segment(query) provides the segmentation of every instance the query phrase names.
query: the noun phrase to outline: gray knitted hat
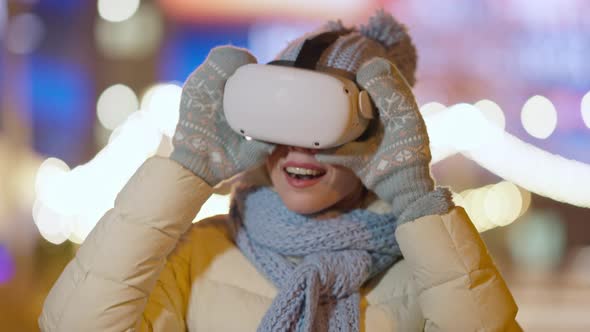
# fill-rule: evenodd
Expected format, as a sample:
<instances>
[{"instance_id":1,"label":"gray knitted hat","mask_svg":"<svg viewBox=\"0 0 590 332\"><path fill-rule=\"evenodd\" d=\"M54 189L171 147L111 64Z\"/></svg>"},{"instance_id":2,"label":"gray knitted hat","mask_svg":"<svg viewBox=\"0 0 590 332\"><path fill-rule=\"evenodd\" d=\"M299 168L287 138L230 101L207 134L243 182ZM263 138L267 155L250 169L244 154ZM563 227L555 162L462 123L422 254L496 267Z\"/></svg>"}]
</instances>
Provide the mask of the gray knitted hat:
<instances>
[{"instance_id":1,"label":"gray knitted hat","mask_svg":"<svg viewBox=\"0 0 590 332\"><path fill-rule=\"evenodd\" d=\"M415 82L415 75L417 60L416 50L405 26L401 24L390 14L382 10L378 10L369 20L368 25L361 25L359 29L344 27L341 21L330 21L316 31L305 34L288 44L286 48L279 53L275 60L295 61L305 40L316 36L322 33L332 31L343 34L323 52L318 62L318 67L325 67L343 70L354 74L363 63L374 57L383 57L395 64L409 84L413 86Z\"/></svg>"}]
</instances>

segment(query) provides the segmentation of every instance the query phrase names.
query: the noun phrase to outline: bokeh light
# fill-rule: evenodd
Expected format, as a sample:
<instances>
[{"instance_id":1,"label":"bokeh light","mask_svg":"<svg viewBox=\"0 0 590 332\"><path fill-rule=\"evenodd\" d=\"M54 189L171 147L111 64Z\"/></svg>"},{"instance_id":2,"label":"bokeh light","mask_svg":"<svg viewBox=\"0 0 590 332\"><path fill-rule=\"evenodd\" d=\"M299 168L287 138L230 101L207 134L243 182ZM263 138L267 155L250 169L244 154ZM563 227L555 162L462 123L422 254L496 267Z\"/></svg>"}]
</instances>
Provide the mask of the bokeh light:
<instances>
[{"instance_id":1,"label":"bokeh light","mask_svg":"<svg viewBox=\"0 0 590 332\"><path fill-rule=\"evenodd\" d=\"M498 104L492 101L487 99L482 99L473 105L478 108L488 120L502 129L506 129L505 128L506 121L504 113Z\"/></svg>"},{"instance_id":2,"label":"bokeh light","mask_svg":"<svg viewBox=\"0 0 590 332\"><path fill-rule=\"evenodd\" d=\"M140 0L98 0L98 12L100 16L104 19L108 21L115 22L120 22L128 19L135 14L138 9L140 4Z\"/></svg>"},{"instance_id":3,"label":"bokeh light","mask_svg":"<svg viewBox=\"0 0 590 332\"><path fill-rule=\"evenodd\" d=\"M122 84L116 84L104 90L98 99L97 104L97 114L99 122L106 128L112 130L121 124L130 114L138 109L139 105L138 98L131 88Z\"/></svg>"},{"instance_id":4,"label":"bokeh light","mask_svg":"<svg viewBox=\"0 0 590 332\"><path fill-rule=\"evenodd\" d=\"M525 270L539 272L548 272L555 268L559 263L564 252L566 239L565 225L560 216L554 212L543 210L530 211L520 222L516 223L509 229L508 236L509 249L516 264L520 269Z\"/></svg>"},{"instance_id":5,"label":"bokeh light","mask_svg":"<svg viewBox=\"0 0 590 332\"><path fill-rule=\"evenodd\" d=\"M498 226L491 222L485 211L484 205L486 198L487 193L490 187L491 186L485 186L480 188L474 189L467 192L462 193L463 199L465 203L465 209L471 220L474 225L479 232L483 232Z\"/></svg>"},{"instance_id":6,"label":"bokeh light","mask_svg":"<svg viewBox=\"0 0 590 332\"><path fill-rule=\"evenodd\" d=\"M155 7L151 4L142 4L136 14L124 21L120 22L114 22L97 19L94 31L98 50L107 57L112 58L138 58L147 56L157 50L163 35L163 23L161 15Z\"/></svg>"},{"instance_id":7,"label":"bokeh light","mask_svg":"<svg viewBox=\"0 0 590 332\"><path fill-rule=\"evenodd\" d=\"M523 106L521 114L521 119L524 129L532 136L540 139L544 139L550 136L557 126L557 112L552 102L544 96L537 95L530 98Z\"/></svg>"},{"instance_id":8,"label":"bokeh light","mask_svg":"<svg viewBox=\"0 0 590 332\"><path fill-rule=\"evenodd\" d=\"M522 198L519 189L512 182L504 181L494 185L488 190L485 198L483 207L486 215L490 221L492 223L499 226L505 226L511 223L520 215L522 207Z\"/></svg>"},{"instance_id":9,"label":"bokeh light","mask_svg":"<svg viewBox=\"0 0 590 332\"><path fill-rule=\"evenodd\" d=\"M528 210L531 198L530 192L508 181L503 181L496 184L492 184L477 188L469 189L459 193L453 193L453 200L455 204L464 208L478 231L483 232L501 226L506 226L514 222Z\"/></svg>"},{"instance_id":10,"label":"bokeh light","mask_svg":"<svg viewBox=\"0 0 590 332\"><path fill-rule=\"evenodd\" d=\"M193 21L216 18L242 18L246 17L261 20L280 17L284 20L297 19L320 19L324 20L338 18L345 20L350 20L358 17L358 13L366 12L367 6L373 5L374 1L360 0L303 0L295 1L273 0L251 0L247 1L233 0L198 1L176 0L161 0L160 2L164 10L174 17L179 17Z\"/></svg>"},{"instance_id":11,"label":"bokeh light","mask_svg":"<svg viewBox=\"0 0 590 332\"><path fill-rule=\"evenodd\" d=\"M6 37L4 43L7 49L13 53L18 54L29 54L38 48L45 34L45 26L41 19L36 15L31 13L17 14L9 20L6 30Z\"/></svg>"},{"instance_id":12,"label":"bokeh light","mask_svg":"<svg viewBox=\"0 0 590 332\"><path fill-rule=\"evenodd\" d=\"M518 190L520 191L521 199L522 204L521 209L519 216L519 217L525 214L528 210L531 204L532 197L531 192L519 186L517 186Z\"/></svg>"},{"instance_id":13,"label":"bokeh light","mask_svg":"<svg viewBox=\"0 0 590 332\"><path fill-rule=\"evenodd\" d=\"M581 110L582 118L585 124L589 129L590 127L590 91L583 96L581 103Z\"/></svg>"}]
</instances>

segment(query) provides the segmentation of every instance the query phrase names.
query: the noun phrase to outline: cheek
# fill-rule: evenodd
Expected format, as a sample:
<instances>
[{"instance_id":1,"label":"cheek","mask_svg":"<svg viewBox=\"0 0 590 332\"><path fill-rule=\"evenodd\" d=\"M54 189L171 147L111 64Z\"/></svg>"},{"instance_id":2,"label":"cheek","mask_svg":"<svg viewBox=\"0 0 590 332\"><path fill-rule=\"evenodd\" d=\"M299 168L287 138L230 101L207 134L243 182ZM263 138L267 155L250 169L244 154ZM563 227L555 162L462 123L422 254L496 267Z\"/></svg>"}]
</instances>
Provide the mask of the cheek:
<instances>
[{"instance_id":1,"label":"cheek","mask_svg":"<svg viewBox=\"0 0 590 332\"><path fill-rule=\"evenodd\" d=\"M279 162L281 158L285 158L288 153L288 149L283 146L277 146L273 151L267 158L266 160L266 164L267 172L272 175L272 171L276 168L278 168L278 162Z\"/></svg>"},{"instance_id":2,"label":"cheek","mask_svg":"<svg viewBox=\"0 0 590 332\"><path fill-rule=\"evenodd\" d=\"M328 189L326 189L330 191L330 195L333 200L339 201L353 193L356 189L357 190L362 187L361 181L354 173L354 172L348 169L340 167L334 167L333 175L327 184Z\"/></svg>"}]
</instances>

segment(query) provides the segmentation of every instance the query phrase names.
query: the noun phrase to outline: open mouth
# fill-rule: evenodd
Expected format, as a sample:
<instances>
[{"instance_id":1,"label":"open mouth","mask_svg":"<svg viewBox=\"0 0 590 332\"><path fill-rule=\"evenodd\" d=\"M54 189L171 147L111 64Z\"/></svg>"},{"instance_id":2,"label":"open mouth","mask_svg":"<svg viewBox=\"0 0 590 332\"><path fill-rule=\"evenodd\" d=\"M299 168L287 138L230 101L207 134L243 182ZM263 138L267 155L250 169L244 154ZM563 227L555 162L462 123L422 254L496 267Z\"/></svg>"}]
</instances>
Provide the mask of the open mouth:
<instances>
[{"instance_id":1,"label":"open mouth","mask_svg":"<svg viewBox=\"0 0 590 332\"><path fill-rule=\"evenodd\" d=\"M309 163L302 163L288 162L283 166L283 170L287 181L293 188L301 189L313 186L320 182L327 173L327 169L325 169L315 164Z\"/></svg>"},{"instance_id":2,"label":"open mouth","mask_svg":"<svg viewBox=\"0 0 590 332\"><path fill-rule=\"evenodd\" d=\"M299 167L295 167L289 166L291 167L284 167L285 173L291 178L299 180L310 180L319 178L326 174L325 170L314 169Z\"/></svg>"}]
</instances>

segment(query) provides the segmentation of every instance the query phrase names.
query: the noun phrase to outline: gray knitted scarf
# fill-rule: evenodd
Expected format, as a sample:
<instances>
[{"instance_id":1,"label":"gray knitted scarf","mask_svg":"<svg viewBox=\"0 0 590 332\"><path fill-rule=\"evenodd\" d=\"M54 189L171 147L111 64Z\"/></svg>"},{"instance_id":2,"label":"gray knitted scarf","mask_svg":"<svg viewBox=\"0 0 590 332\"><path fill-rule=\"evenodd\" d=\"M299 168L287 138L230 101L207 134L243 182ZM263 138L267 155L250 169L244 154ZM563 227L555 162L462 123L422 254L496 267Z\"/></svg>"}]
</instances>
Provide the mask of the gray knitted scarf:
<instances>
[{"instance_id":1,"label":"gray knitted scarf","mask_svg":"<svg viewBox=\"0 0 590 332\"><path fill-rule=\"evenodd\" d=\"M377 214L364 209L356 209L332 219L318 220L292 212L284 205L277 193L267 187L238 191L233 198L230 215L236 227L235 240L242 253L280 290L260 323L258 331L359 331L360 301L359 289L366 280L389 267L402 257L394 235L396 224L395 216Z\"/></svg>"}]
</instances>

